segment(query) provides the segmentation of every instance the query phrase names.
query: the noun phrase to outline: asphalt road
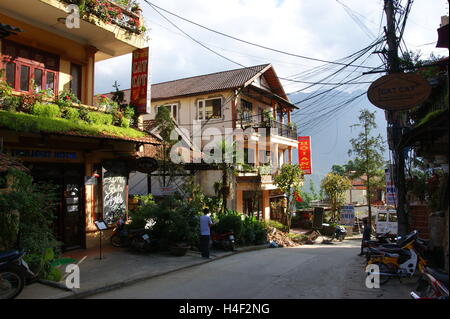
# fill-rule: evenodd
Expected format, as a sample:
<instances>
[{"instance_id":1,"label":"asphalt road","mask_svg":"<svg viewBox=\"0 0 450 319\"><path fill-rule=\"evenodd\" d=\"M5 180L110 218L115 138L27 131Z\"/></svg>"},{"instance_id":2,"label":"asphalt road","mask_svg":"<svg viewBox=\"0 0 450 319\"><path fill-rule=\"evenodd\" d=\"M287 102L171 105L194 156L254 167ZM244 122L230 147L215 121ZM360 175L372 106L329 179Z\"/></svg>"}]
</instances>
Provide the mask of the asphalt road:
<instances>
[{"instance_id":1,"label":"asphalt road","mask_svg":"<svg viewBox=\"0 0 450 319\"><path fill-rule=\"evenodd\" d=\"M139 299L143 298L160 299L198 299L233 298L266 299L350 298L349 285L356 285L361 289L363 269L361 265L362 259L358 257L360 242L356 240L346 240L342 243L306 245L295 248L283 248L267 249L238 254L188 269L145 281L131 286L95 295L90 298L121 299ZM357 274L358 280L351 279L352 272Z\"/></svg>"}]
</instances>

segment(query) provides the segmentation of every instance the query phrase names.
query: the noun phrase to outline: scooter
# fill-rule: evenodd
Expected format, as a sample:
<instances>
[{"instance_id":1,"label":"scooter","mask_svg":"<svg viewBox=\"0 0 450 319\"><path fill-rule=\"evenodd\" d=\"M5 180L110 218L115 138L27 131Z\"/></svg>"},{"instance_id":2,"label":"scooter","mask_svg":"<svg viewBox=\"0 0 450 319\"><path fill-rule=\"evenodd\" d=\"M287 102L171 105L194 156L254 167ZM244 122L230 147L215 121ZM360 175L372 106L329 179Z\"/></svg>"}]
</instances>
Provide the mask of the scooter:
<instances>
[{"instance_id":1,"label":"scooter","mask_svg":"<svg viewBox=\"0 0 450 319\"><path fill-rule=\"evenodd\" d=\"M380 284L385 284L393 277L401 278L404 277L412 277L418 268L422 272L427 263L421 254L418 254L415 248L415 244L417 240L418 232L415 230L403 237L400 237L397 243L398 248L385 248L381 249L369 248L370 252L370 258L367 265L377 265L379 270L377 273L380 277ZM368 275L373 274L374 276L375 272L368 272Z\"/></svg>"},{"instance_id":2,"label":"scooter","mask_svg":"<svg viewBox=\"0 0 450 319\"><path fill-rule=\"evenodd\" d=\"M449 299L449 274L428 266L425 266L423 270L420 278L418 282L418 286L415 292L411 292L410 296L414 299Z\"/></svg>"},{"instance_id":3,"label":"scooter","mask_svg":"<svg viewBox=\"0 0 450 319\"><path fill-rule=\"evenodd\" d=\"M125 230L125 222L121 217L116 224L116 228L114 229L113 234L110 239L112 246L117 247L130 247L135 250L143 253L151 251L156 249L156 242L151 240L149 235L147 233L146 229L139 229Z\"/></svg>"},{"instance_id":4,"label":"scooter","mask_svg":"<svg viewBox=\"0 0 450 319\"><path fill-rule=\"evenodd\" d=\"M219 233L212 231L211 234L212 245L219 248L226 250L233 251L235 248L235 238L234 233L230 231L231 232Z\"/></svg>"},{"instance_id":5,"label":"scooter","mask_svg":"<svg viewBox=\"0 0 450 319\"><path fill-rule=\"evenodd\" d=\"M0 252L0 299L12 299L19 295L23 289L25 285L30 283L36 279L36 275L32 272L23 258L25 254L23 251L13 250Z\"/></svg>"},{"instance_id":6,"label":"scooter","mask_svg":"<svg viewBox=\"0 0 450 319\"><path fill-rule=\"evenodd\" d=\"M337 225L335 229L335 231L334 235L332 239L335 238L341 242L344 240L347 233L346 229L343 226Z\"/></svg>"}]
</instances>

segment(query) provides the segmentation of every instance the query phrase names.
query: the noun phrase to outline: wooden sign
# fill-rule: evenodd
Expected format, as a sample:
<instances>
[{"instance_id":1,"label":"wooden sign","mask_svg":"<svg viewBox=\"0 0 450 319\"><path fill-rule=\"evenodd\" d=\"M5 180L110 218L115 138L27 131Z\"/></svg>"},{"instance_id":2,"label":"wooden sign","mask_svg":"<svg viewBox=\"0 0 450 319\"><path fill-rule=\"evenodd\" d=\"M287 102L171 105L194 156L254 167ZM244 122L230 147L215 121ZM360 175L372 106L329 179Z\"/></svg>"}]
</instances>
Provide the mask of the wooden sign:
<instances>
[{"instance_id":1,"label":"wooden sign","mask_svg":"<svg viewBox=\"0 0 450 319\"><path fill-rule=\"evenodd\" d=\"M381 109L392 111L396 111L408 109L421 104L428 98L431 92L431 87L427 81L420 75L413 73L397 73L384 76L372 83L368 90L367 95L370 102Z\"/></svg>"},{"instance_id":2,"label":"wooden sign","mask_svg":"<svg viewBox=\"0 0 450 319\"><path fill-rule=\"evenodd\" d=\"M142 114L149 113L150 109L150 96L151 92L150 79L149 47L142 49L138 49L133 52L132 61L131 94L130 101L130 105L134 106L137 114Z\"/></svg>"},{"instance_id":3,"label":"wooden sign","mask_svg":"<svg viewBox=\"0 0 450 319\"><path fill-rule=\"evenodd\" d=\"M299 136L298 139L298 160L300 167L305 175L312 174L311 152L311 141L310 136Z\"/></svg>"}]
</instances>

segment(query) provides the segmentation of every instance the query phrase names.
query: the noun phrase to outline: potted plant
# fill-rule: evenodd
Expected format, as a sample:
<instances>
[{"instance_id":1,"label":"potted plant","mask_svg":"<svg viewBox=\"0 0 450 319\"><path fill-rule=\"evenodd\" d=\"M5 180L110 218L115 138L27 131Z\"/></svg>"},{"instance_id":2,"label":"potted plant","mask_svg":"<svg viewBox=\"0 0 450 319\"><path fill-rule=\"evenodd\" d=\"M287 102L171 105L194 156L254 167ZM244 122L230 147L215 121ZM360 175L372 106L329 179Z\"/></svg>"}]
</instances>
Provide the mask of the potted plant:
<instances>
[{"instance_id":1,"label":"potted plant","mask_svg":"<svg viewBox=\"0 0 450 319\"><path fill-rule=\"evenodd\" d=\"M272 110L270 109L264 109L262 113L262 123L263 127L270 128L273 120L274 120L274 116Z\"/></svg>"}]
</instances>

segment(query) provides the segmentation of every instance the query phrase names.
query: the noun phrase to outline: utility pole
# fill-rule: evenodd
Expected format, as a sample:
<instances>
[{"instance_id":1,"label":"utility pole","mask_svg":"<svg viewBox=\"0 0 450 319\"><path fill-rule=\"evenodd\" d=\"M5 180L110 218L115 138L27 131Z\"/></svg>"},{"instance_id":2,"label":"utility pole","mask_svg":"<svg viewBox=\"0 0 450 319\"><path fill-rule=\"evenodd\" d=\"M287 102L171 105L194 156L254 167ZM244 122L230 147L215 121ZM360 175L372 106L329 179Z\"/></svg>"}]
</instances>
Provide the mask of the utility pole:
<instances>
[{"instance_id":1,"label":"utility pole","mask_svg":"<svg viewBox=\"0 0 450 319\"><path fill-rule=\"evenodd\" d=\"M405 176L404 172L405 168L405 162L403 149L398 148L400 139L402 134L402 129L398 112L394 111L387 111L389 124L391 125L392 131L391 131L393 143L393 155L396 174L394 175L394 179L397 190L397 200L398 230L399 235L403 235L407 233L408 229L408 218L406 212ZM396 34L395 21L395 9L394 0L384 0L384 8L387 20L387 27L385 29L388 47L387 61L388 67L388 74L399 73L398 42Z\"/></svg>"}]
</instances>

